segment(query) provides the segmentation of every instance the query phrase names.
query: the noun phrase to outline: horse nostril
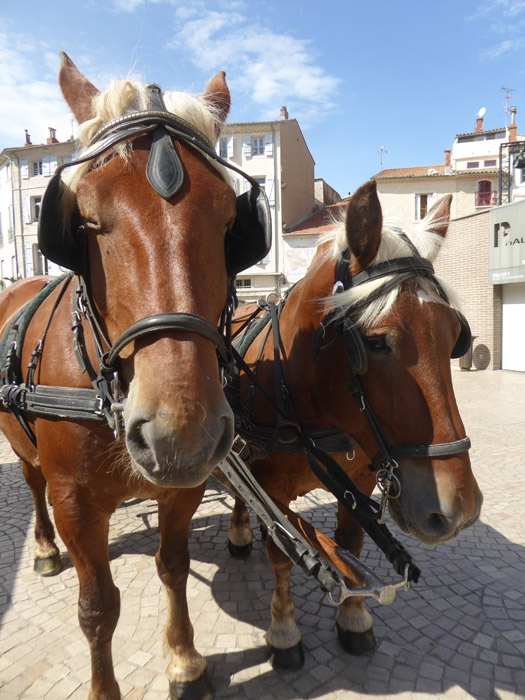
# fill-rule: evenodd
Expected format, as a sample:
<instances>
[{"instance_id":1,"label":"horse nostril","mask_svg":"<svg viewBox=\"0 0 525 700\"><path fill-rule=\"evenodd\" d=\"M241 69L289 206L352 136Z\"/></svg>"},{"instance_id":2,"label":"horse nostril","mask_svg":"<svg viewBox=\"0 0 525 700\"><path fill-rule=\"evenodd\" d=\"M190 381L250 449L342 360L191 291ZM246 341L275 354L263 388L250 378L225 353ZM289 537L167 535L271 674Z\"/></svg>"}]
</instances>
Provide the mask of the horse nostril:
<instances>
[{"instance_id":1,"label":"horse nostril","mask_svg":"<svg viewBox=\"0 0 525 700\"><path fill-rule=\"evenodd\" d=\"M131 422L131 423L128 427L126 436L128 443L133 444L134 448L141 451L150 449L143 433L143 427L146 422L144 419L138 419Z\"/></svg>"},{"instance_id":2,"label":"horse nostril","mask_svg":"<svg viewBox=\"0 0 525 700\"><path fill-rule=\"evenodd\" d=\"M436 512L429 514L426 520L429 531L430 531L436 534L443 535L447 534L452 529L453 521L441 513Z\"/></svg>"}]
</instances>

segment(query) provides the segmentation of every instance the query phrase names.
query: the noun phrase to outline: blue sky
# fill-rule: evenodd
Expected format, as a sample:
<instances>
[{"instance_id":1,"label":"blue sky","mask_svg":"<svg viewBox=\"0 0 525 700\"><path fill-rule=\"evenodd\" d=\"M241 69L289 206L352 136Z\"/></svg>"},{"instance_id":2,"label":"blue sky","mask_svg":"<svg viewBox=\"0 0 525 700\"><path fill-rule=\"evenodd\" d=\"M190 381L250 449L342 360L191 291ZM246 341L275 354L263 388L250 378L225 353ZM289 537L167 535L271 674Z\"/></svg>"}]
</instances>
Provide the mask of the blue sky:
<instances>
[{"instance_id":1,"label":"blue sky","mask_svg":"<svg viewBox=\"0 0 525 700\"><path fill-rule=\"evenodd\" d=\"M3 4L0 25L0 148L24 144L24 128L29 130L34 144L46 140L48 127L56 127L61 141L72 133L71 118L61 98L56 79L60 50L65 50L85 75L101 89L111 77L124 77L131 73L169 89L189 89L199 93L214 72L225 69L232 96L231 121L278 120L281 106L287 105L290 117L298 119L316 164L316 177L322 177L344 196L380 170L380 148L384 147L383 168L442 164L444 148L451 147L456 134L474 130L477 110L486 107L485 129L505 125L505 86L517 110L518 133L525 133L525 0L400 0L395 3L383 0L227 0L52 0L20 0Z\"/></svg>"}]
</instances>

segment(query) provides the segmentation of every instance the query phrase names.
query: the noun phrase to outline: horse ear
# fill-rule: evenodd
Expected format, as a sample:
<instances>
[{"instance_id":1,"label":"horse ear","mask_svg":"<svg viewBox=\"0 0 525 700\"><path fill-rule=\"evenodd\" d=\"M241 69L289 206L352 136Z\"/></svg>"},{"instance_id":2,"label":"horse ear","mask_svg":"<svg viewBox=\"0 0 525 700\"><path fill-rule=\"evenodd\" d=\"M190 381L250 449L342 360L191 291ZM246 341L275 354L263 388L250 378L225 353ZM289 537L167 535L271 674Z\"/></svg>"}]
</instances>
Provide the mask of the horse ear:
<instances>
[{"instance_id":1,"label":"horse ear","mask_svg":"<svg viewBox=\"0 0 525 700\"><path fill-rule=\"evenodd\" d=\"M452 195L446 195L438 200L431 208L427 214L428 224L428 230L441 236L444 238L447 232L449 223L452 198Z\"/></svg>"},{"instance_id":2,"label":"horse ear","mask_svg":"<svg viewBox=\"0 0 525 700\"><path fill-rule=\"evenodd\" d=\"M93 117L93 108L92 103L95 96L99 94L98 89L80 73L78 69L65 52L60 52L61 62L58 77L60 87L65 100L79 124Z\"/></svg>"},{"instance_id":3,"label":"horse ear","mask_svg":"<svg viewBox=\"0 0 525 700\"><path fill-rule=\"evenodd\" d=\"M220 121L224 122L229 112L231 104L230 93L225 78L225 71L220 71L212 77L205 87L202 97L216 109Z\"/></svg>"},{"instance_id":4,"label":"horse ear","mask_svg":"<svg viewBox=\"0 0 525 700\"><path fill-rule=\"evenodd\" d=\"M346 232L349 249L361 268L365 268L375 257L381 240L382 224L382 215L381 206L377 194L376 181L370 180L355 191L349 201L346 214Z\"/></svg>"}]
</instances>

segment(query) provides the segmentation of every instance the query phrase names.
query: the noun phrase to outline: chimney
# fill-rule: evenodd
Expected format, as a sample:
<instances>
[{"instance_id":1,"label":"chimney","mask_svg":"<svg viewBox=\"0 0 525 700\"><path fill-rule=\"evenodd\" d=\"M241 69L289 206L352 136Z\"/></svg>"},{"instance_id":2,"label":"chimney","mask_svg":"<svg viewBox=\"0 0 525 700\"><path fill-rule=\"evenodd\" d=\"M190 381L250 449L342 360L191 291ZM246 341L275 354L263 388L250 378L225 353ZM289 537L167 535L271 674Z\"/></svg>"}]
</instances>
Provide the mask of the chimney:
<instances>
[{"instance_id":1,"label":"chimney","mask_svg":"<svg viewBox=\"0 0 525 700\"><path fill-rule=\"evenodd\" d=\"M288 111L286 107L287 106L282 106L280 112L280 119L283 120L288 120L289 118Z\"/></svg>"},{"instance_id":2,"label":"chimney","mask_svg":"<svg viewBox=\"0 0 525 700\"><path fill-rule=\"evenodd\" d=\"M475 131L476 133L480 133L482 132L483 122L483 117L477 117L476 122L476 127Z\"/></svg>"},{"instance_id":3,"label":"chimney","mask_svg":"<svg viewBox=\"0 0 525 700\"><path fill-rule=\"evenodd\" d=\"M31 146L32 146L30 134L29 135L27 128L25 131L25 142L24 147Z\"/></svg>"},{"instance_id":4,"label":"chimney","mask_svg":"<svg viewBox=\"0 0 525 700\"><path fill-rule=\"evenodd\" d=\"M449 148L445 149L444 148L445 162L445 167L450 167L451 163L451 149Z\"/></svg>"},{"instance_id":5,"label":"chimney","mask_svg":"<svg viewBox=\"0 0 525 700\"><path fill-rule=\"evenodd\" d=\"M56 129L49 127L49 136L47 139L47 144L51 144L59 142L56 137Z\"/></svg>"},{"instance_id":6,"label":"chimney","mask_svg":"<svg viewBox=\"0 0 525 700\"><path fill-rule=\"evenodd\" d=\"M518 109L514 106L510 108L511 118L511 123L508 128L508 134L509 142L516 142L516 134L517 126L515 122L515 118L517 110Z\"/></svg>"}]
</instances>

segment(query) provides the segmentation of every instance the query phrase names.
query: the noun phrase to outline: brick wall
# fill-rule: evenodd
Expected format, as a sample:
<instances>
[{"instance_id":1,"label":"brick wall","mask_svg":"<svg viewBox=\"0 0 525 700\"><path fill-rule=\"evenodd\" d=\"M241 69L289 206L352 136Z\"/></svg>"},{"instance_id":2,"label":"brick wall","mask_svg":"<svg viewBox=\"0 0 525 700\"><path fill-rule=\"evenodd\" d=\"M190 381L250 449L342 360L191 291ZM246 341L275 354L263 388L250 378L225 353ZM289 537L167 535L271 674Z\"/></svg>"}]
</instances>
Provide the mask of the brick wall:
<instances>
[{"instance_id":1,"label":"brick wall","mask_svg":"<svg viewBox=\"0 0 525 700\"><path fill-rule=\"evenodd\" d=\"M473 366L478 369L501 369L501 318L502 314L501 295L501 285L489 284L489 211L454 220L450 223L445 243L435 262L436 274L450 284L459 296L461 301L461 310L467 318L474 337ZM458 364L459 360L453 360L453 364Z\"/></svg>"}]
</instances>

